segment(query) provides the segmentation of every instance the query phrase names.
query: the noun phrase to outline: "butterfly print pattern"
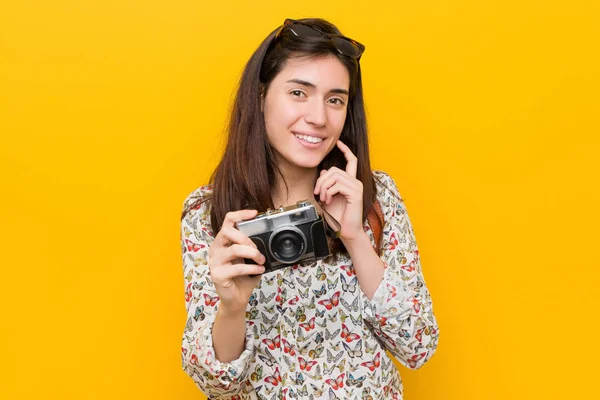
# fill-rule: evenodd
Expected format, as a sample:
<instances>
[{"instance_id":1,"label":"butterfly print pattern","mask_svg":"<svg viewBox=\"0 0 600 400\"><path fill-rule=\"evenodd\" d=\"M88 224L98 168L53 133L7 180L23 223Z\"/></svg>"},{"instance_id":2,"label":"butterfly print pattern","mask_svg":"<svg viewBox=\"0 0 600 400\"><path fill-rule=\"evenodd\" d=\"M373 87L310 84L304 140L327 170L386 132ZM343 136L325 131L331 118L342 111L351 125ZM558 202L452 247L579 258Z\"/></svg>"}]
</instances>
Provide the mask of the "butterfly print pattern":
<instances>
[{"instance_id":1,"label":"butterfly print pattern","mask_svg":"<svg viewBox=\"0 0 600 400\"><path fill-rule=\"evenodd\" d=\"M187 314L182 341L182 368L210 399L403 399L403 381L389 354L407 368L417 369L430 359L437 349L439 329L433 310L432 301L423 276L414 232L403 200L393 179L384 171L374 171L377 184L377 195L384 217L381 257L385 267L383 279L371 299L363 293L348 254L298 264L263 275L249 300L246 311L246 326L244 350L238 358L230 362L221 362L215 358L212 337L212 328L219 305L219 298L209 274L208 250L214 238L210 225L210 200L192 208L181 222L181 244L184 278L184 297ZM184 200L184 208L198 198L211 193L212 187L208 185L197 189ZM374 245L371 228L365 220L364 229Z\"/></svg>"}]
</instances>

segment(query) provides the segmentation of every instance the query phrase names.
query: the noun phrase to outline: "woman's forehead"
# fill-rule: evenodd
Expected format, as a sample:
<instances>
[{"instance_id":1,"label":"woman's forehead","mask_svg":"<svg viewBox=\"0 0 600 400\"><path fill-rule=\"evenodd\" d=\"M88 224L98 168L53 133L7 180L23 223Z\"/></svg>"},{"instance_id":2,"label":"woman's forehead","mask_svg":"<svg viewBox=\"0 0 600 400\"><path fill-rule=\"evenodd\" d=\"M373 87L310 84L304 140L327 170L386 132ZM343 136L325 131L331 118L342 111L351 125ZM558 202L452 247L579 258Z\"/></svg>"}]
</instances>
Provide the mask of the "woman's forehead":
<instances>
[{"instance_id":1,"label":"woman's forehead","mask_svg":"<svg viewBox=\"0 0 600 400\"><path fill-rule=\"evenodd\" d=\"M302 57L292 58L288 60L276 78L280 84L285 84L289 81L294 80L299 80L309 82L320 89L327 90L331 88L343 88L348 89L349 85L349 74L345 66L334 56L315 58Z\"/></svg>"}]
</instances>

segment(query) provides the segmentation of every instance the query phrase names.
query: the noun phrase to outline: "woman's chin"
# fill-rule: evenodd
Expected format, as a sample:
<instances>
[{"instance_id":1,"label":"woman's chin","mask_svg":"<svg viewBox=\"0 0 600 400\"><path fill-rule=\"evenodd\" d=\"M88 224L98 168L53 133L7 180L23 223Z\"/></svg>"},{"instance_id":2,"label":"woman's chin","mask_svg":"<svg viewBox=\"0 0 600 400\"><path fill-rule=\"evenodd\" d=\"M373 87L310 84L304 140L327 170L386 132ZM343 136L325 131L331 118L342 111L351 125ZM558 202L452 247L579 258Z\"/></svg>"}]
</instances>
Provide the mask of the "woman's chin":
<instances>
[{"instance_id":1,"label":"woman's chin","mask_svg":"<svg viewBox=\"0 0 600 400\"><path fill-rule=\"evenodd\" d=\"M294 158L290 159L291 163L296 166L300 168L309 169L313 169L318 167L322 160L322 158L316 157L305 157L307 158L298 159Z\"/></svg>"},{"instance_id":2,"label":"woman's chin","mask_svg":"<svg viewBox=\"0 0 600 400\"><path fill-rule=\"evenodd\" d=\"M321 152L313 151L301 151L304 149L295 149L292 145L284 151L278 152L279 156L278 158L291 166L304 169L313 169L317 168L322 161L326 155Z\"/></svg>"}]
</instances>

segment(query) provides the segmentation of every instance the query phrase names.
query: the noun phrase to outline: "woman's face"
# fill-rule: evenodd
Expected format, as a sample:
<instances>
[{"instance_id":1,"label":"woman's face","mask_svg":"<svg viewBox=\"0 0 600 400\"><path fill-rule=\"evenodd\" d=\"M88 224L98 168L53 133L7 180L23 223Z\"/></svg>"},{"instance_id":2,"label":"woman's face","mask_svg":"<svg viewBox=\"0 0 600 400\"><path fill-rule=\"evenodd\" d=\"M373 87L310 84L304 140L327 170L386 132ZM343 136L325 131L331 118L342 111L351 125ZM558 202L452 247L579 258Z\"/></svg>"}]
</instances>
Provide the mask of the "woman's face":
<instances>
[{"instance_id":1,"label":"woman's face","mask_svg":"<svg viewBox=\"0 0 600 400\"><path fill-rule=\"evenodd\" d=\"M268 139L274 150L278 164L287 163L290 167L315 168L336 145L343 128L347 111L349 84L349 74L345 66L334 56L316 59L300 58L290 59L279 74L272 81L267 91L262 105Z\"/></svg>"}]
</instances>

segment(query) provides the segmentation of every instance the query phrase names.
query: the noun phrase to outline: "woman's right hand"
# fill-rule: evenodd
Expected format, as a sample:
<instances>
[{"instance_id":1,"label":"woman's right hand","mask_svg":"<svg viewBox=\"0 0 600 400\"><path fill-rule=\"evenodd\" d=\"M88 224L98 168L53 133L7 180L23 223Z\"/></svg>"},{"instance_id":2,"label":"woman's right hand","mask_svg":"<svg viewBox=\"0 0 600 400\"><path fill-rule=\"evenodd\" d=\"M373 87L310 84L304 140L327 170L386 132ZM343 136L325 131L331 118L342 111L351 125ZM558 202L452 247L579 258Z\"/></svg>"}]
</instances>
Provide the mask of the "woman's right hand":
<instances>
[{"instance_id":1,"label":"woman's right hand","mask_svg":"<svg viewBox=\"0 0 600 400\"><path fill-rule=\"evenodd\" d=\"M251 295L261 278L261 274L265 271L264 265L265 259L250 238L235 227L235 222L254 218L258 214L257 210L242 210L227 213L221 228L209 249L208 265L210 269L210 274L220 300L219 311L229 313L244 313ZM255 260L257 264L245 264L243 258ZM247 275L258 275L253 278Z\"/></svg>"}]
</instances>

